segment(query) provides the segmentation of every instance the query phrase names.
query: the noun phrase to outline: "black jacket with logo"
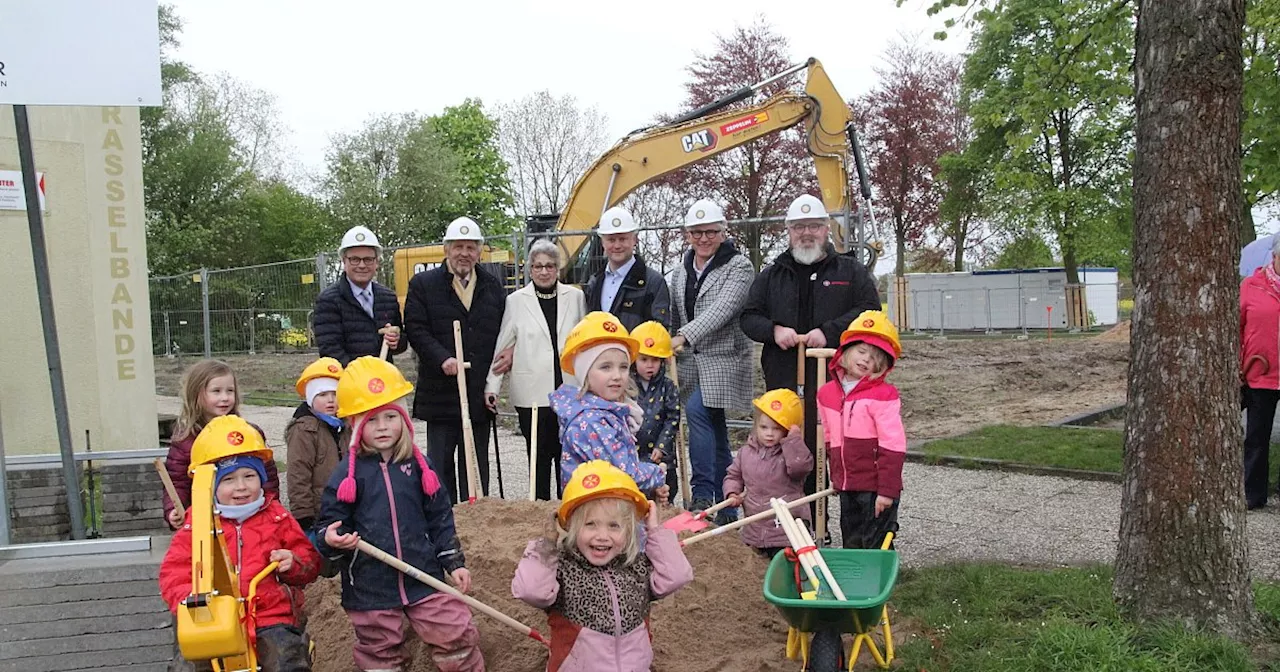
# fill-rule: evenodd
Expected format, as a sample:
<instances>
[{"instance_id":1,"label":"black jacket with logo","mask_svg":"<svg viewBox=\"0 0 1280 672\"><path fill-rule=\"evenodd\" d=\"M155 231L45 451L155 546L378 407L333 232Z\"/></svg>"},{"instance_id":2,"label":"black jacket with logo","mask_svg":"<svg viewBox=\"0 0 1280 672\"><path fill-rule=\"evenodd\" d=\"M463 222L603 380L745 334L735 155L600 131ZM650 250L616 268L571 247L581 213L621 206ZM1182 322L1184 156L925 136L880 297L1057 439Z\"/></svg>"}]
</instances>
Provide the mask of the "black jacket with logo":
<instances>
[{"instance_id":1,"label":"black jacket with logo","mask_svg":"<svg viewBox=\"0 0 1280 672\"><path fill-rule=\"evenodd\" d=\"M604 278L607 266L590 279L585 290L587 312L604 310L613 314L629 332L645 321L658 321L669 330L671 326L670 297L669 289L665 281L657 271L648 268L640 257L636 255L635 262L623 280L612 305L607 307L601 307Z\"/></svg>"}]
</instances>

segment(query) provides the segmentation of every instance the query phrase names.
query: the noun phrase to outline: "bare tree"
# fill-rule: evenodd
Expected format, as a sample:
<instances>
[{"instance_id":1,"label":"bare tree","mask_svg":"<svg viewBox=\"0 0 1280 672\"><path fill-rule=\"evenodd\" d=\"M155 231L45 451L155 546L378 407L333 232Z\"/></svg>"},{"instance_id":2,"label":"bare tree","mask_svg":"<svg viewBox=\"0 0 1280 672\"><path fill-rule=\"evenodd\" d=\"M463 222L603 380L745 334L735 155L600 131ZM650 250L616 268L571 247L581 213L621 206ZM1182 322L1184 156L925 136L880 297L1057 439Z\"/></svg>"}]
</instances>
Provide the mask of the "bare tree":
<instances>
[{"instance_id":1,"label":"bare tree","mask_svg":"<svg viewBox=\"0 0 1280 672\"><path fill-rule=\"evenodd\" d=\"M1253 603L1248 565L1245 503L1242 496L1242 443L1239 413L1239 313L1235 251L1239 249L1242 187L1240 146L1243 80L1241 47L1246 0L1205 0L1187 4L1142 0L1138 9L1134 71L1136 86L1136 147L1133 177L1135 298L1125 437L1121 519L1114 585L1116 601L1136 620L1176 620L1240 638L1251 634Z\"/></svg>"},{"instance_id":2,"label":"bare tree","mask_svg":"<svg viewBox=\"0 0 1280 672\"><path fill-rule=\"evenodd\" d=\"M680 261L685 245L685 240L681 223L688 205L687 200L670 185L658 181L643 185L634 191L622 203L633 215L641 227L654 229L639 234L639 249L649 266L656 269L665 276Z\"/></svg>"},{"instance_id":3,"label":"bare tree","mask_svg":"<svg viewBox=\"0 0 1280 672\"><path fill-rule=\"evenodd\" d=\"M572 95L558 97L544 90L499 108L499 140L500 150L509 167L509 177L521 215L557 213L566 203L575 182L607 147L606 117L594 107L581 109Z\"/></svg>"},{"instance_id":4,"label":"bare tree","mask_svg":"<svg viewBox=\"0 0 1280 672\"><path fill-rule=\"evenodd\" d=\"M228 120L228 129L236 141L238 155L247 170L264 179L285 179L293 175L297 167L292 158L293 152L289 140L289 129L282 121L275 95L239 80L227 73L222 72L207 79L207 90L211 98L208 102L216 107L221 116Z\"/></svg>"}]
</instances>

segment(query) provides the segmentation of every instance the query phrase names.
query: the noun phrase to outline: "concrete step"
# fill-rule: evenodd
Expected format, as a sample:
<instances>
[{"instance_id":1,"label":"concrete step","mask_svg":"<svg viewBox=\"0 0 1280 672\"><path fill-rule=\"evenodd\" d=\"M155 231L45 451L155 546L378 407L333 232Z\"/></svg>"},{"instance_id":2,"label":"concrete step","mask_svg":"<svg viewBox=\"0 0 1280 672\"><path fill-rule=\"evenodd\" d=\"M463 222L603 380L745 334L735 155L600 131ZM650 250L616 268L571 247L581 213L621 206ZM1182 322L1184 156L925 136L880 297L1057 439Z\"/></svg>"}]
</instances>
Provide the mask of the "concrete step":
<instances>
[{"instance_id":1,"label":"concrete step","mask_svg":"<svg viewBox=\"0 0 1280 672\"><path fill-rule=\"evenodd\" d=\"M0 660L10 660L26 658L55 657L68 652L79 652L89 656L104 655L111 651L145 649L149 647L171 647L174 639L173 629L155 629L118 633L81 635L77 636L48 638L6 643L0 651ZM127 664L135 662L155 662L156 658L138 660L123 660L112 663L99 663L93 666L102 666L106 664ZM62 669L76 669L74 666Z\"/></svg>"},{"instance_id":2,"label":"concrete step","mask_svg":"<svg viewBox=\"0 0 1280 672\"><path fill-rule=\"evenodd\" d=\"M122 581L111 583L46 587L44 588L22 588L4 591L4 605L13 607L37 605L51 605L64 603L134 597L158 594L159 589L156 579L148 580Z\"/></svg>"},{"instance_id":3,"label":"concrete step","mask_svg":"<svg viewBox=\"0 0 1280 672\"><path fill-rule=\"evenodd\" d=\"M93 672L167 672L168 668L168 660L163 662L147 663L99 668L93 668Z\"/></svg>"},{"instance_id":4,"label":"concrete step","mask_svg":"<svg viewBox=\"0 0 1280 672\"><path fill-rule=\"evenodd\" d=\"M64 610L64 617L56 621L16 624L0 626L0 641L5 642L6 649L16 643L39 639L60 638L68 639L82 635L117 633L126 633L138 631L171 629L174 619L167 609L161 610L163 603L158 598L153 601L153 610L148 613L81 618L73 617L77 613L70 610Z\"/></svg>"},{"instance_id":5,"label":"concrete step","mask_svg":"<svg viewBox=\"0 0 1280 672\"><path fill-rule=\"evenodd\" d=\"M174 649L172 640L173 634L167 633L168 641L164 644L123 648L106 651L82 651L70 648L64 649L73 652L59 654L7 659L0 659L0 672L64 672L76 670L123 669L132 669L136 665L147 665L147 670L157 669L148 666L157 664L166 665L172 658Z\"/></svg>"},{"instance_id":6,"label":"concrete step","mask_svg":"<svg viewBox=\"0 0 1280 672\"><path fill-rule=\"evenodd\" d=\"M136 614L147 614L163 610L167 613L167 609L159 595L157 584L155 594L146 596L79 602L71 602L51 607L47 605L36 605L16 607L0 607L0 627L18 624L32 624L58 620L69 614L82 618L124 617Z\"/></svg>"},{"instance_id":7,"label":"concrete step","mask_svg":"<svg viewBox=\"0 0 1280 672\"><path fill-rule=\"evenodd\" d=\"M124 564L81 568L54 569L11 575L0 574L0 590L41 588L109 583L123 581L158 580L159 567L147 564Z\"/></svg>"}]
</instances>

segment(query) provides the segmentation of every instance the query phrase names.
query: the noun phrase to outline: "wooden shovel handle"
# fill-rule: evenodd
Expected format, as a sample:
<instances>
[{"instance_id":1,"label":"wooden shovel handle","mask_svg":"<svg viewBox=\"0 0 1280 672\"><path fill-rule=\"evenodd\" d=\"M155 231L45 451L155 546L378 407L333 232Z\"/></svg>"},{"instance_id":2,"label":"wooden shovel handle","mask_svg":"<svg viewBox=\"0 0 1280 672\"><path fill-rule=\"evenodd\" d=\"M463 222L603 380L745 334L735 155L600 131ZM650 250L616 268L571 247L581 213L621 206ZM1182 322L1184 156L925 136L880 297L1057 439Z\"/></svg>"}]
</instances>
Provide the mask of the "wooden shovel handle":
<instances>
[{"instance_id":1,"label":"wooden shovel handle","mask_svg":"<svg viewBox=\"0 0 1280 672\"><path fill-rule=\"evenodd\" d=\"M185 509L177 493L176 489L166 468L164 462L161 458L155 458L153 462L164 487L180 516L185 516Z\"/></svg>"}]
</instances>

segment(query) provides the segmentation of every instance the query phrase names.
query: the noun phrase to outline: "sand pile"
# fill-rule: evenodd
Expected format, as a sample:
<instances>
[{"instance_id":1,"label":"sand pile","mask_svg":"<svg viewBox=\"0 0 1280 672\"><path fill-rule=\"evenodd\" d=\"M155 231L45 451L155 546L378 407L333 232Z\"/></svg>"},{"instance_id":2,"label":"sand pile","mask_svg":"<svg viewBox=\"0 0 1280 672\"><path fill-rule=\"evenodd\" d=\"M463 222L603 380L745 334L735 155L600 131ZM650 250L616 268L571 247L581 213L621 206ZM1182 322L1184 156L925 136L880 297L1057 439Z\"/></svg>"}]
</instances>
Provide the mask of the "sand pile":
<instances>
[{"instance_id":1,"label":"sand pile","mask_svg":"<svg viewBox=\"0 0 1280 672\"><path fill-rule=\"evenodd\" d=\"M1107 331L1097 336L1094 340L1105 342L1121 342L1126 343L1130 340L1131 328L1131 322L1128 320L1123 320Z\"/></svg>"},{"instance_id":2,"label":"sand pile","mask_svg":"<svg viewBox=\"0 0 1280 672\"><path fill-rule=\"evenodd\" d=\"M651 617L655 655L654 672L794 672L799 664L784 657L787 627L777 610L762 597L762 580L767 563L742 544L734 533L690 546L686 552L695 570L695 582L653 606ZM473 577L472 595L547 635L546 614L510 597L510 585L518 561L527 541L538 536L553 507L548 503L486 499L455 508L456 521ZM354 669L351 653L354 635L339 602L340 583L336 578L318 581L307 589L308 628L317 643L315 672L348 672ZM483 615L475 616L488 669L494 672L536 672L546 669L546 652L541 645ZM408 650L414 661L406 670L421 672L436 670L422 644L410 633ZM676 511L664 511L664 520Z\"/></svg>"}]
</instances>

